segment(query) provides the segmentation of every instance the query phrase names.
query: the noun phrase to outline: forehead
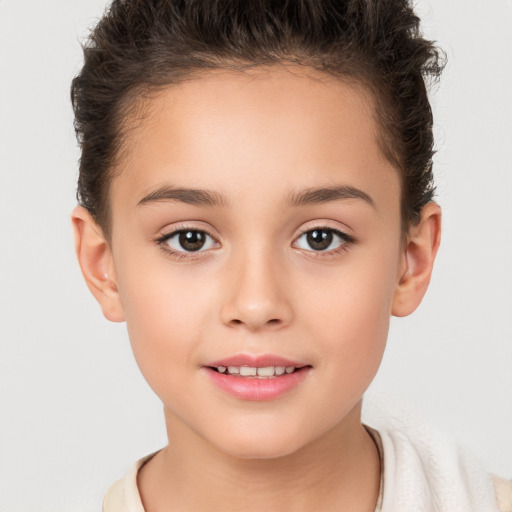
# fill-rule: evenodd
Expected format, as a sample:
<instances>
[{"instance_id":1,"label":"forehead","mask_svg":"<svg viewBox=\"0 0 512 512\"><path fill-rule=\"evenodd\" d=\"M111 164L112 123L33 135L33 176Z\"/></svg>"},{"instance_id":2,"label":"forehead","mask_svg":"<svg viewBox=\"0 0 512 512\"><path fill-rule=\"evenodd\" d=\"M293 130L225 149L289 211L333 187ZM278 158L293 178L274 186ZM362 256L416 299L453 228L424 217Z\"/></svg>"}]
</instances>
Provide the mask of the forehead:
<instances>
[{"instance_id":1,"label":"forehead","mask_svg":"<svg viewBox=\"0 0 512 512\"><path fill-rule=\"evenodd\" d=\"M111 198L120 193L131 193L135 203L161 184L206 188L236 196L251 192L265 194L310 186L335 184L350 181L342 184L373 190L377 180L396 188L398 181L397 173L380 151L378 126L375 120L373 99L367 90L358 83L337 80L323 73L295 66L276 65L242 72L216 70L165 88L145 100L137 110L141 115L129 120L118 172L112 183Z\"/></svg>"}]
</instances>

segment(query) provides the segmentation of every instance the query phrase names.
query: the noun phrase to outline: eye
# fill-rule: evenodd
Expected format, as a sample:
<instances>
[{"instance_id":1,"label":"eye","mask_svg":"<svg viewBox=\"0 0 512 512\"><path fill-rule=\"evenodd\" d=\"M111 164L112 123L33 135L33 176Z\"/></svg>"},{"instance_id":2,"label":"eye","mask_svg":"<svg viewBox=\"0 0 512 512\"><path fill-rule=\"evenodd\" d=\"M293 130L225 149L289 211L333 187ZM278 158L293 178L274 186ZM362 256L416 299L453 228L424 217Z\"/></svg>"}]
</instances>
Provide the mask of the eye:
<instances>
[{"instance_id":1,"label":"eye","mask_svg":"<svg viewBox=\"0 0 512 512\"><path fill-rule=\"evenodd\" d=\"M185 252L196 252L209 249L215 246L216 243L212 236L204 231L193 229L181 229L165 235L158 240L160 244L168 246L173 251L182 253Z\"/></svg>"},{"instance_id":2,"label":"eye","mask_svg":"<svg viewBox=\"0 0 512 512\"><path fill-rule=\"evenodd\" d=\"M342 232L332 228L316 228L302 233L297 239L296 244L298 248L306 250L312 250L316 252L325 252L338 249L355 241L352 237Z\"/></svg>"}]
</instances>

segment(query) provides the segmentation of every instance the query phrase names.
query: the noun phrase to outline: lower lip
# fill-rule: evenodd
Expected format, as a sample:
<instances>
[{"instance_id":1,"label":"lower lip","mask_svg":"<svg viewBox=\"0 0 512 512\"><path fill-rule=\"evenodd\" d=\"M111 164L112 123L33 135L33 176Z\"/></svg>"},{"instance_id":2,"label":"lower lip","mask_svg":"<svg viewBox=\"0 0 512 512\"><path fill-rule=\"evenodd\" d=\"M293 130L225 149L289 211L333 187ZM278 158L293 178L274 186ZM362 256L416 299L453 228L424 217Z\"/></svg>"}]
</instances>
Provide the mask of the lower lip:
<instances>
[{"instance_id":1,"label":"lower lip","mask_svg":"<svg viewBox=\"0 0 512 512\"><path fill-rule=\"evenodd\" d=\"M286 374L277 377L261 379L261 378L242 377L219 373L211 368L203 367L212 381L216 385L224 391L235 397L243 400L260 401L266 401L275 399L290 391L302 383L307 376L311 367L304 367L290 374Z\"/></svg>"}]
</instances>

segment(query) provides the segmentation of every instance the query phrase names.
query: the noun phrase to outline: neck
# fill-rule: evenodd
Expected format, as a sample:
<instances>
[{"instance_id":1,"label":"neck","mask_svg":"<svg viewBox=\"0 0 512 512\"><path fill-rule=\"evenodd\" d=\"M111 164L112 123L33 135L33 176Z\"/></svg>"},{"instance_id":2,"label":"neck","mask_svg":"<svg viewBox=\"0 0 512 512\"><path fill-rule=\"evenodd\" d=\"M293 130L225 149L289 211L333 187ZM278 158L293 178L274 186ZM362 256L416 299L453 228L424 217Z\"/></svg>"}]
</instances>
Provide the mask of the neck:
<instances>
[{"instance_id":1,"label":"neck","mask_svg":"<svg viewBox=\"0 0 512 512\"><path fill-rule=\"evenodd\" d=\"M241 458L224 453L177 421L166 411L166 420L169 439L180 439L179 443L171 443L147 463L139 472L138 485L146 512L160 512L172 510L266 511L271 512L285 510L303 511L322 510L373 512L378 495L380 476L380 466L378 453L373 441L362 425L360 419L360 403L341 423L318 439L291 454L277 458Z\"/></svg>"}]
</instances>

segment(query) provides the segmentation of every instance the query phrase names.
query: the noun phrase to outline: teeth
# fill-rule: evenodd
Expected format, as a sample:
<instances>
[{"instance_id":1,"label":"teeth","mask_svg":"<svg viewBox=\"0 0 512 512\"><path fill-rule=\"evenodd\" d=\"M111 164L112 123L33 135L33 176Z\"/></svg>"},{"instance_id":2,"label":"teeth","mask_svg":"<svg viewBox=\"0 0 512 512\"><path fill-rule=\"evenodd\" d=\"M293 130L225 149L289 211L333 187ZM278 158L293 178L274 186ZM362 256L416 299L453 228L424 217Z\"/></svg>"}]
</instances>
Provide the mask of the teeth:
<instances>
[{"instance_id":1,"label":"teeth","mask_svg":"<svg viewBox=\"0 0 512 512\"><path fill-rule=\"evenodd\" d=\"M257 368L253 367L249 367L243 366L241 367L240 368L240 375L243 376L255 376L257 373Z\"/></svg>"},{"instance_id":2,"label":"teeth","mask_svg":"<svg viewBox=\"0 0 512 512\"><path fill-rule=\"evenodd\" d=\"M272 366L268 367L257 368L257 375L260 376L264 376L268 377L274 375L275 371L275 368Z\"/></svg>"},{"instance_id":3,"label":"teeth","mask_svg":"<svg viewBox=\"0 0 512 512\"><path fill-rule=\"evenodd\" d=\"M257 367L243 366L218 366L217 369L219 373L226 373L230 375L239 375L245 377L251 377L255 376L259 377L268 378L292 373L297 369L292 366L289 367L279 366Z\"/></svg>"}]
</instances>

